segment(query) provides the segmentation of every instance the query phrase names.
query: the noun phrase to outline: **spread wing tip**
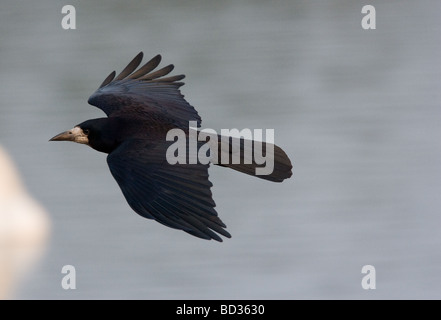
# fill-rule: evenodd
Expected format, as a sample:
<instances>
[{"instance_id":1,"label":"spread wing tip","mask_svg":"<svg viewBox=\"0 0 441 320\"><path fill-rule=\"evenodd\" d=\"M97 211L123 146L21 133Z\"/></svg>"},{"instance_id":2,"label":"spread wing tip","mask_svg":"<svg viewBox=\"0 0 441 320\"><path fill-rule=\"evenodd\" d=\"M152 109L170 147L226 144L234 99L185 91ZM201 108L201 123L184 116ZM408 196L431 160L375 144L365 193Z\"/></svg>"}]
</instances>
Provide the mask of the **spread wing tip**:
<instances>
[{"instance_id":1,"label":"spread wing tip","mask_svg":"<svg viewBox=\"0 0 441 320\"><path fill-rule=\"evenodd\" d=\"M131 61L117 76L115 71L109 74L99 87L99 89L109 84L114 81L129 79L160 82L167 83L173 83L181 87L184 83L179 81L185 78L185 75L178 75L162 78L164 76L170 73L174 68L173 64L168 65L156 71L152 72L160 63L162 59L162 55L158 54L151 59L141 67L138 70L137 68L140 64L143 58L143 53L141 50Z\"/></svg>"},{"instance_id":2,"label":"spread wing tip","mask_svg":"<svg viewBox=\"0 0 441 320\"><path fill-rule=\"evenodd\" d=\"M142 51L134 58L132 60L115 79L116 80L121 80L125 78L135 71L135 70L140 64L143 58L143 53Z\"/></svg>"},{"instance_id":3,"label":"spread wing tip","mask_svg":"<svg viewBox=\"0 0 441 320\"><path fill-rule=\"evenodd\" d=\"M112 71L106 78L99 87L100 88L104 87L105 86L111 82L112 82L115 77L116 73L115 71Z\"/></svg>"}]
</instances>

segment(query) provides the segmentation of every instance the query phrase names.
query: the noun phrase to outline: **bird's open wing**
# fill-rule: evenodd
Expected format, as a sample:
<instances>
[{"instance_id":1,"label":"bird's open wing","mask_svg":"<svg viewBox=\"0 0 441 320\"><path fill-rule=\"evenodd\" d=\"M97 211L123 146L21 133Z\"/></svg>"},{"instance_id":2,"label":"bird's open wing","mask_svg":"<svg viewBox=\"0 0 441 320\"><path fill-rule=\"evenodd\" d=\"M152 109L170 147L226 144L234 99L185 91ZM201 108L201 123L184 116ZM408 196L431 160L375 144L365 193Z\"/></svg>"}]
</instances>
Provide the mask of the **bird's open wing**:
<instances>
[{"instance_id":1,"label":"bird's open wing","mask_svg":"<svg viewBox=\"0 0 441 320\"><path fill-rule=\"evenodd\" d=\"M173 70L174 66L170 65L156 71L153 70L159 65L162 56L158 55L136 70L143 58L143 54L141 51L123 70L119 75L115 77L115 70L106 78L97 91L90 96L88 103L101 109L110 117L128 115L133 116L150 121L155 121L159 117L161 122L165 119L174 125L181 128L188 128L188 121L196 121L200 127L201 119L197 112L184 98L179 89L183 84L180 80L184 79L185 75L179 75L167 77L162 77L168 74Z\"/></svg>"},{"instance_id":2,"label":"bird's open wing","mask_svg":"<svg viewBox=\"0 0 441 320\"><path fill-rule=\"evenodd\" d=\"M143 217L153 219L169 227L179 229L198 237L206 239L222 240L216 232L227 237L232 237L224 228L226 227L218 217L210 189L212 185L208 178L208 165L196 164L179 164L171 165L166 160L166 151L170 142L151 142L144 140L127 140L108 156L107 161L111 172L118 183L126 199L133 210Z\"/></svg>"}]
</instances>

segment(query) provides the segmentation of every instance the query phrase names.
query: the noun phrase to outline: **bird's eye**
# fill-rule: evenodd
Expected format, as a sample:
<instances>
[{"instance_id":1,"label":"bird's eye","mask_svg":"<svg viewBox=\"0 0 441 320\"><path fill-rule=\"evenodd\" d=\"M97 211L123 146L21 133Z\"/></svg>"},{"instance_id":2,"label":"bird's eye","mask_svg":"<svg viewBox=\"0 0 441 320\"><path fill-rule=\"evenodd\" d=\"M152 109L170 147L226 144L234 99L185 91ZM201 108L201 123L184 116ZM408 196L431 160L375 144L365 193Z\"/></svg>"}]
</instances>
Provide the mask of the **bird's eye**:
<instances>
[{"instance_id":1,"label":"bird's eye","mask_svg":"<svg viewBox=\"0 0 441 320\"><path fill-rule=\"evenodd\" d=\"M89 133L89 130L87 129L83 129L83 133L86 135L90 134Z\"/></svg>"}]
</instances>

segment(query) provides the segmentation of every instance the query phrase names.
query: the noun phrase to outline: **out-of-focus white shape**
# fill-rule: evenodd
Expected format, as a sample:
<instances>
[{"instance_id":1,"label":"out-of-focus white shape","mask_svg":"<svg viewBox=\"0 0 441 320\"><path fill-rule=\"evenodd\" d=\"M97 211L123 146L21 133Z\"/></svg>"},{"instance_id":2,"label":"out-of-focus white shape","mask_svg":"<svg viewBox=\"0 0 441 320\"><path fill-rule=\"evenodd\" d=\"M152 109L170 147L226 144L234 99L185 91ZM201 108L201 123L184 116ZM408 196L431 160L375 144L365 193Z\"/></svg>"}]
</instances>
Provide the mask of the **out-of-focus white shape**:
<instances>
[{"instance_id":1,"label":"out-of-focus white shape","mask_svg":"<svg viewBox=\"0 0 441 320\"><path fill-rule=\"evenodd\" d=\"M43 253L49 235L50 225L48 216L44 210L26 191L20 180L18 173L11 160L4 150L0 146L0 299L9 299L13 297L14 290L19 280L32 268Z\"/></svg>"}]
</instances>

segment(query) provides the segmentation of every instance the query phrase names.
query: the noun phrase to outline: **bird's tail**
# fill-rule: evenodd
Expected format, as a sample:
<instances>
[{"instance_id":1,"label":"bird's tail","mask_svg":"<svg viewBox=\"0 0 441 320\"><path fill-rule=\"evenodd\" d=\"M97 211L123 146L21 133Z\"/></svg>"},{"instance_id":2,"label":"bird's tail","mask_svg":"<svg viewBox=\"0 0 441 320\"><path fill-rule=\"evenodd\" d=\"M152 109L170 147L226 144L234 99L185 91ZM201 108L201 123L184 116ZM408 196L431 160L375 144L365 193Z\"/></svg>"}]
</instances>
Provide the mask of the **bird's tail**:
<instances>
[{"instance_id":1,"label":"bird's tail","mask_svg":"<svg viewBox=\"0 0 441 320\"><path fill-rule=\"evenodd\" d=\"M282 149L276 145L269 143L252 140L224 136L218 135L218 142L217 155L212 155L212 162L217 165L230 168L237 171L263 179L275 182L280 182L292 176L292 164L286 153ZM217 158L217 162L213 160Z\"/></svg>"}]
</instances>

